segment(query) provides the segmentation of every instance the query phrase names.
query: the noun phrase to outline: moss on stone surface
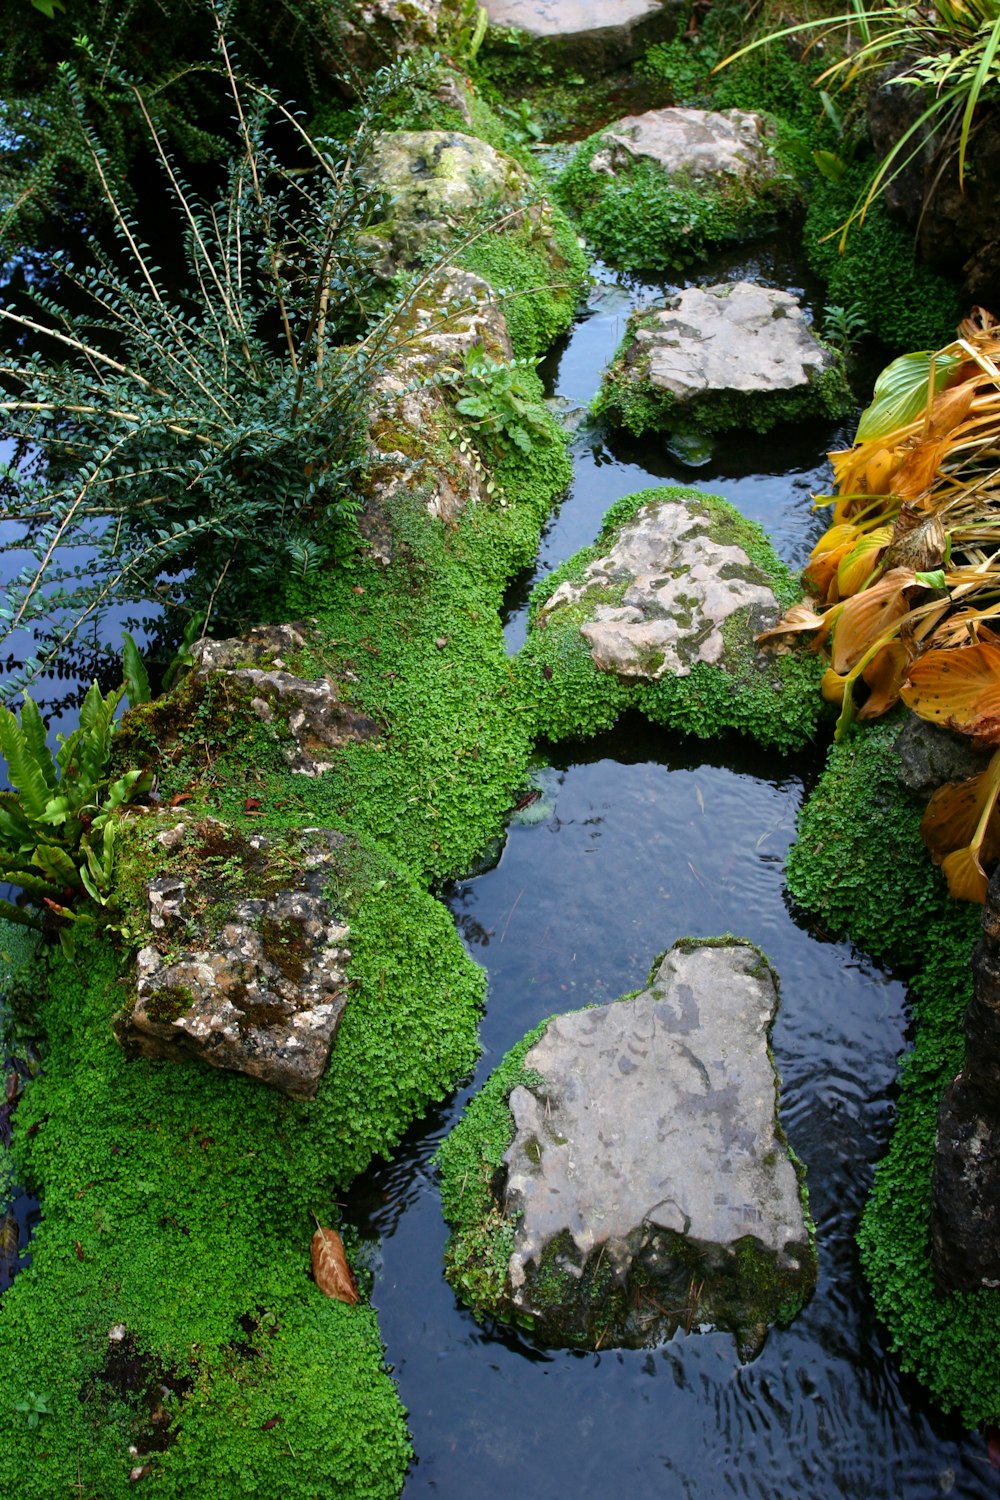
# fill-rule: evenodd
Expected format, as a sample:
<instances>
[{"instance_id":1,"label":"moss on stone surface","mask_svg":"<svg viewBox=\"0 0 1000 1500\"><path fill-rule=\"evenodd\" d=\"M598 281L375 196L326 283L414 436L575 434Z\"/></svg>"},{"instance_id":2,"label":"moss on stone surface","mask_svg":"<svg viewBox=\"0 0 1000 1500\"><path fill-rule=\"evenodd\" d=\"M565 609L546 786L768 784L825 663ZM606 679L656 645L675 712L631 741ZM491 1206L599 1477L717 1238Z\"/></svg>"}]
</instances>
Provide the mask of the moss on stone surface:
<instances>
[{"instance_id":1,"label":"moss on stone surface","mask_svg":"<svg viewBox=\"0 0 1000 1500\"><path fill-rule=\"evenodd\" d=\"M902 717L897 715L832 748L826 771L800 814L798 837L788 859L788 888L797 905L833 932L848 934L862 949L910 970L916 1025L914 1047L902 1060L895 1128L887 1155L878 1166L859 1234L862 1264L878 1312L902 1368L916 1376L945 1410L955 1410L969 1427L1000 1419L1000 1291L989 1290L938 1297L934 1289L928 1223L937 1114L942 1092L960 1067L963 1054L962 1019L971 991L970 953L979 933L980 907L950 900L942 874L932 866L918 832L922 810L898 782L892 745Z\"/></svg>"},{"instance_id":2,"label":"moss on stone surface","mask_svg":"<svg viewBox=\"0 0 1000 1500\"><path fill-rule=\"evenodd\" d=\"M590 171L590 161L604 143L600 132L583 143L555 184L556 197L575 213L587 238L613 266L632 271L678 271L706 255L713 246L741 241L754 235L796 196L791 175L782 171L755 184L748 179L732 179L723 187L667 175L650 161L639 160L613 177Z\"/></svg>"},{"instance_id":3,"label":"moss on stone surface","mask_svg":"<svg viewBox=\"0 0 1000 1500\"><path fill-rule=\"evenodd\" d=\"M596 668L579 626L590 610L587 602L561 609L539 626L540 609L563 580L582 581L587 565L605 551L619 528L645 503L680 498L704 515L712 539L741 546L784 605L797 596L791 575L773 552L763 532L722 499L680 487L664 487L624 497L610 509L596 544L579 552L545 579L532 596L529 636L517 660L524 691L533 704L538 735L554 740L589 737L612 726L627 709L637 709L653 722L706 738L730 731L749 733L761 743L788 750L806 743L815 732L823 707L817 688L821 671L818 661L789 654L762 659L747 643L747 611L737 611L724 626L723 634L732 648L728 669L697 662L686 676L667 675L655 683L625 682Z\"/></svg>"},{"instance_id":4,"label":"moss on stone surface","mask_svg":"<svg viewBox=\"0 0 1000 1500\"><path fill-rule=\"evenodd\" d=\"M502 305L516 356L537 358L571 324L588 268L587 259L565 214L554 205L546 205L539 213L527 215L518 226L503 233L484 234L462 252L460 263L484 278L502 297Z\"/></svg>"},{"instance_id":5,"label":"moss on stone surface","mask_svg":"<svg viewBox=\"0 0 1000 1500\"><path fill-rule=\"evenodd\" d=\"M671 392L651 384L648 379L648 354L635 340L636 332L654 321L648 315L632 318L624 340L607 370L592 408L595 417L623 427L637 437L648 431L663 432L675 427L702 432L715 432L740 428L764 433L780 423L820 417L839 419L854 405L842 357L830 349L831 363L811 380L808 387L796 391L768 390L746 393L733 391L712 393L678 404Z\"/></svg>"}]
</instances>

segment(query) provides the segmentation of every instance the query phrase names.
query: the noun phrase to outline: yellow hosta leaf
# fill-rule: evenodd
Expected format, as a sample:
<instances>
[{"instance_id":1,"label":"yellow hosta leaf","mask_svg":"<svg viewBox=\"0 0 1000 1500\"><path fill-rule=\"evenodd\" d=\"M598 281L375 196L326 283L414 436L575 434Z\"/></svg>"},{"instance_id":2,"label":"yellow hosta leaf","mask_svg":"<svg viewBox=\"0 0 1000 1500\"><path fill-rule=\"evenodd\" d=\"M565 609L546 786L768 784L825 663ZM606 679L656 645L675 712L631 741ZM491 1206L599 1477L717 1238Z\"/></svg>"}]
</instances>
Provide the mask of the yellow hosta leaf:
<instances>
[{"instance_id":1,"label":"yellow hosta leaf","mask_svg":"<svg viewBox=\"0 0 1000 1500\"><path fill-rule=\"evenodd\" d=\"M821 679L820 688L821 695L825 701L838 704L843 702L846 684L846 677L836 672L832 668L828 668Z\"/></svg>"},{"instance_id":2,"label":"yellow hosta leaf","mask_svg":"<svg viewBox=\"0 0 1000 1500\"><path fill-rule=\"evenodd\" d=\"M859 720L869 720L879 717L890 709L898 701L902 684L905 679L911 658L911 652L904 642L898 639L890 642L875 656L861 674L871 691L858 713Z\"/></svg>"},{"instance_id":3,"label":"yellow hosta leaf","mask_svg":"<svg viewBox=\"0 0 1000 1500\"><path fill-rule=\"evenodd\" d=\"M830 629L831 621L830 615L817 613L806 601L801 601L789 608L776 624L756 637L754 642L758 646L765 646L791 635L816 632L820 641Z\"/></svg>"},{"instance_id":4,"label":"yellow hosta leaf","mask_svg":"<svg viewBox=\"0 0 1000 1500\"><path fill-rule=\"evenodd\" d=\"M941 863L941 868L947 879L950 894L956 899L963 899L982 904L985 900L988 884L988 879L974 851L968 847L963 847L948 855Z\"/></svg>"},{"instance_id":5,"label":"yellow hosta leaf","mask_svg":"<svg viewBox=\"0 0 1000 1500\"><path fill-rule=\"evenodd\" d=\"M862 533L855 523L849 521L832 524L815 544L810 553L810 561L814 560L834 549L839 549L845 544L853 544Z\"/></svg>"},{"instance_id":6,"label":"yellow hosta leaf","mask_svg":"<svg viewBox=\"0 0 1000 1500\"><path fill-rule=\"evenodd\" d=\"M932 439L942 438L954 433L968 415L978 384L977 379L971 379L940 393L935 400L931 413L926 436Z\"/></svg>"},{"instance_id":7,"label":"yellow hosta leaf","mask_svg":"<svg viewBox=\"0 0 1000 1500\"><path fill-rule=\"evenodd\" d=\"M905 501L911 501L926 494L930 488L942 462L952 448L952 443L949 437L936 440L920 441L907 452L894 478L893 492Z\"/></svg>"},{"instance_id":8,"label":"yellow hosta leaf","mask_svg":"<svg viewBox=\"0 0 1000 1500\"><path fill-rule=\"evenodd\" d=\"M904 702L922 718L972 736L978 745L1000 745L1000 647L982 639L974 645L929 650L913 665L901 693Z\"/></svg>"},{"instance_id":9,"label":"yellow hosta leaf","mask_svg":"<svg viewBox=\"0 0 1000 1500\"><path fill-rule=\"evenodd\" d=\"M839 674L849 671L875 643L882 634L910 611L904 591L915 583L915 575L911 570L898 568L892 570L870 587L846 600L842 606L832 633L832 665Z\"/></svg>"},{"instance_id":10,"label":"yellow hosta leaf","mask_svg":"<svg viewBox=\"0 0 1000 1500\"><path fill-rule=\"evenodd\" d=\"M871 576L878 564L880 551L891 541L893 528L891 524L880 527L860 536L851 549L840 561L837 571L837 588L840 598L844 599L858 592Z\"/></svg>"}]
</instances>

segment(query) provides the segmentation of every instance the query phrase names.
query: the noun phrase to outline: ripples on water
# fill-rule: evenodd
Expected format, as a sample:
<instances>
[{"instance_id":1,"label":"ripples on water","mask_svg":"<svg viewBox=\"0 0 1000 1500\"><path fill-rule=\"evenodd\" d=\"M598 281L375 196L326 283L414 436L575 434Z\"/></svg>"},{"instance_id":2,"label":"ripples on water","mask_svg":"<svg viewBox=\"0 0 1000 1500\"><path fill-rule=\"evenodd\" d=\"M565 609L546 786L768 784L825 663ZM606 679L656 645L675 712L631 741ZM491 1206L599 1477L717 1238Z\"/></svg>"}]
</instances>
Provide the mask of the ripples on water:
<instances>
[{"instance_id":1,"label":"ripples on water","mask_svg":"<svg viewBox=\"0 0 1000 1500\"><path fill-rule=\"evenodd\" d=\"M392 1161L366 1175L349 1194L348 1215L365 1237L375 1277L373 1297L418 1454L405 1493L460 1499L507 1494L547 1500L624 1486L636 1497L911 1497L996 1495L998 1484L983 1444L930 1411L883 1350L857 1263L853 1236L876 1162L888 1143L897 1055L905 1045L905 989L849 947L795 924L783 892L784 859L813 762L787 762L741 743L707 747L676 739L635 719L587 746L558 747L537 775L541 797L514 820L497 868L444 892L468 950L490 975L480 1064L470 1085L413 1129ZM446 1233L431 1156L473 1092L525 1031L554 1011L612 999L644 984L655 957L679 937L730 932L759 944L780 973L782 998L772 1042L782 1081L782 1123L805 1165L821 1260L818 1292L788 1330L772 1330L760 1358L741 1367L730 1335L695 1333L650 1351L544 1351L505 1327L481 1327L456 1301L441 1272ZM828 484L824 451L849 439L849 432L818 424L760 439L719 442L712 464L691 473L669 458L658 443L608 445L584 431L577 437L574 487L547 527L535 566L514 585L507 631L512 650L523 640L525 603L532 582L594 537L612 500L657 482L690 483L725 496L769 531L782 558L799 568L826 522L809 508L809 495ZM554 391L572 407L588 403L635 300L657 289L608 287L576 329L553 374Z\"/></svg>"}]
</instances>

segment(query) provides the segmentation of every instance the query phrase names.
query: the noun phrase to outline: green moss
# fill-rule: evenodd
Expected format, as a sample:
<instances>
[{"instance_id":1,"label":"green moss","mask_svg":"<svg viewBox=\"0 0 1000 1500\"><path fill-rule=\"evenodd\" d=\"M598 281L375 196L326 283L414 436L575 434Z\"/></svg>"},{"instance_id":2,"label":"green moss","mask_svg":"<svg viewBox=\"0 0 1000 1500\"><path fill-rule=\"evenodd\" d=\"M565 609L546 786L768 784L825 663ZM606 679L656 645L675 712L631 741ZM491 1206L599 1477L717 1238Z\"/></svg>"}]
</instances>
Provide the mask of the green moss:
<instances>
[{"instance_id":1,"label":"green moss","mask_svg":"<svg viewBox=\"0 0 1000 1500\"><path fill-rule=\"evenodd\" d=\"M648 379L648 344L637 340L638 332L655 325L655 318L647 314L631 318L622 344L606 372L592 411L596 417L624 427L637 437L650 430L661 432L679 425L707 433L745 427L763 433L778 424L821 416L836 419L846 414L853 404L842 357L831 350L832 363L815 377L805 389L795 391L763 390L748 394L733 391L712 393L678 404L670 391L651 384Z\"/></svg>"},{"instance_id":2,"label":"green moss","mask_svg":"<svg viewBox=\"0 0 1000 1500\"><path fill-rule=\"evenodd\" d=\"M839 184L817 179L811 190L802 241L812 270L826 282L829 302L862 309L869 331L893 348L907 350L939 347L954 338L956 325L968 310L957 286L916 259L913 235L891 219L880 198L871 203L863 223L852 225L842 252L839 232L866 188L874 164L869 160L851 166Z\"/></svg>"},{"instance_id":3,"label":"green moss","mask_svg":"<svg viewBox=\"0 0 1000 1500\"><path fill-rule=\"evenodd\" d=\"M587 270L587 261L573 229L560 209L546 205L539 211L525 215L518 227L503 232L483 235L461 253L460 263L484 278L502 297L502 304L516 356L523 357L540 356L571 323Z\"/></svg>"},{"instance_id":4,"label":"green moss","mask_svg":"<svg viewBox=\"0 0 1000 1500\"><path fill-rule=\"evenodd\" d=\"M149 1018L155 1022L166 1024L171 1023L191 1008L194 1002L194 995L188 987L178 985L164 987L151 994L148 998L145 1008Z\"/></svg>"},{"instance_id":5,"label":"green moss","mask_svg":"<svg viewBox=\"0 0 1000 1500\"><path fill-rule=\"evenodd\" d=\"M814 733L823 707L818 692L820 670L816 660L784 655L761 660L751 645L752 625L745 610L735 612L722 628L728 659L726 668L697 661L686 676L668 675L653 683L626 682L597 669L579 627L592 608L590 600L563 607L542 621L541 608L563 581L581 582L589 563L603 554L619 528L647 503L681 497L704 516L711 539L743 547L759 577L771 584L781 604L791 603L797 592L787 569L775 556L763 532L721 499L676 486L626 496L609 510L598 542L576 554L541 583L532 596L529 637L517 660L524 691L533 703L538 733L553 740L590 736L612 726L626 709L636 708L652 721L706 738L731 730L753 735L761 743L789 749L802 744Z\"/></svg>"},{"instance_id":6,"label":"green moss","mask_svg":"<svg viewBox=\"0 0 1000 1500\"><path fill-rule=\"evenodd\" d=\"M704 257L713 246L743 240L757 232L796 196L791 177L785 170L755 185L746 179L732 179L723 187L667 175L650 161L639 160L613 177L590 170L590 161L603 145L604 137L599 133L582 144L556 184L556 195L576 214L587 238L611 264L632 271L677 271Z\"/></svg>"},{"instance_id":7,"label":"green moss","mask_svg":"<svg viewBox=\"0 0 1000 1500\"><path fill-rule=\"evenodd\" d=\"M441 1170L442 1209L452 1231L445 1254L445 1273L461 1299L479 1316L495 1310L503 1294L509 1260L513 1247L514 1223L503 1215L494 1190L494 1180L513 1137L513 1123L508 1106L508 1098L515 1087L537 1082L538 1074L524 1068L524 1056L542 1036L548 1023L547 1019L518 1042L505 1056L464 1111L463 1117L439 1146L435 1159Z\"/></svg>"}]
</instances>

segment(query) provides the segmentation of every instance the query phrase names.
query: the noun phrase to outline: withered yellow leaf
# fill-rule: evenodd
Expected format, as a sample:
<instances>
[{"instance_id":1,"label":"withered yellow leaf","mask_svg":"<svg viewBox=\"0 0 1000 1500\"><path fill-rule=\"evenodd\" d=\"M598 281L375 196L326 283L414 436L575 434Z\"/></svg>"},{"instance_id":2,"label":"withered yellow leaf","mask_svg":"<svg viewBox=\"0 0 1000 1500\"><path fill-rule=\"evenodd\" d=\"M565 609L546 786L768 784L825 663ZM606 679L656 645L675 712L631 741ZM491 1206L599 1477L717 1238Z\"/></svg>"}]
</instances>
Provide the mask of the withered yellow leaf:
<instances>
[{"instance_id":1,"label":"withered yellow leaf","mask_svg":"<svg viewBox=\"0 0 1000 1500\"><path fill-rule=\"evenodd\" d=\"M893 491L904 500L913 500L927 492L939 470L942 461L952 445L949 437L919 442L907 453L894 478Z\"/></svg>"},{"instance_id":2,"label":"withered yellow leaf","mask_svg":"<svg viewBox=\"0 0 1000 1500\"><path fill-rule=\"evenodd\" d=\"M980 744L1000 744L1000 647L982 639L973 645L928 650L912 667L901 693L904 702L920 717L972 736Z\"/></svg>"},{"instance_id":3,"label":"withered yellow leaf","mask_svg":"<svg viewBox=\"0 0 1000 1500\"><path fill-rule=\"evenodd\" d=\"M783 642L788 635L818 633L819 639L826 635L831 623L829 614L819 614L805 601L801 601L789 608L776 624L758 635L755 639L756 646L765 646Z\"/></svg>"},{"instance_id":4,"label":"withered yellow leaf","mask_svg":"<svg viewBox=\"0 0 1000 1500\"><path fill-rule=\"evenodd\" d=\"M844 602L832 633L832 664L837 673L845 673L855 666L883 633L910 611L904 591L916 582L913 570L898 568L890 571L872 585Z\"/></svg>"},{"instance_id":5,"label":"withered yellow leaf","mask_svg":"<svg viewBox=\"0 0 1000 1500\"><path fill-rule=\"evenodd\" d=\"M352 1304L358 1302L358 1293L353 1274L348 1263L341 1238L337 1231L328 1227L319 1227L311 1239L311 1258L313 1275L317 1285L324 1295Z\"/></svg>"},{"instance_id":6,"label":"withered yellow leaf","mask_svg":"<svg viewBox=\"0 0 1000 1500\"><path fill-rule=\"evenodd\" d=\"M859 720L871 720L887 712L898 700L902 684L905 679L911 658L911 653L907 645L901 640L897 639L890 642L875 656L862 673L863 679L871 690L868 697L858 713Z\"/></svg>"},{"instance_id":7,"label":"withered yellow leaf","mask_svg":"<svg viewBox=\"0 0 1000 1500\"><path fill-rule=\"evenodd\" d=\"M982 904L985 900L988 883L987 877L973 850L968 847L963 847L948 855L941 863L941 868L947 879L950 894L956 899L964 899Z\"/></svg>"},{"instance_id":8,"label":"withered yellow leaf","mask_svg":"<svg viewBox=\"0 0 1000 1500\"><path fill-rule=\"evenodd\" d=\"M837 587L840 598L844 599L856 593L861 589L877 567L880 553L890 540L893 528L890 524L860 535L850 550L840 561L837 571Z\"/></svg>"}]
</instances>

